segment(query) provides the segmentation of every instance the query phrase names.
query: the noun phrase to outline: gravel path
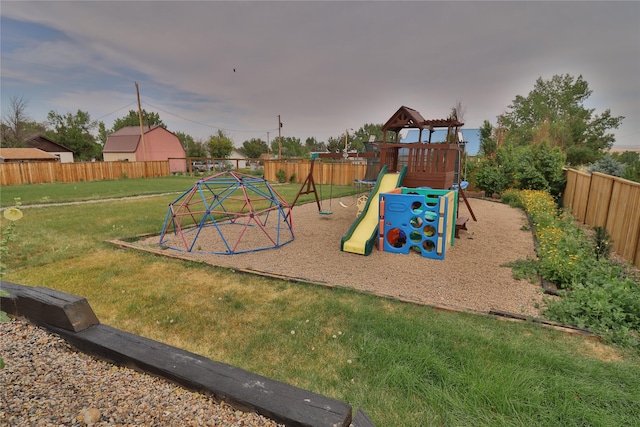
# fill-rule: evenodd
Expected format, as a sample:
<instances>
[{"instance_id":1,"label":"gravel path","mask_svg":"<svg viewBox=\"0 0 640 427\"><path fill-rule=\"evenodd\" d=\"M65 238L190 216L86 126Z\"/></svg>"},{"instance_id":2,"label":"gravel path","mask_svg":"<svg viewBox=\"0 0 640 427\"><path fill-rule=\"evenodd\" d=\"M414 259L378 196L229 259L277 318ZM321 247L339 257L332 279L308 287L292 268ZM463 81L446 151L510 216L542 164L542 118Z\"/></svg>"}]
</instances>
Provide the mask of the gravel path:
<instances>
[{"instance_id":1,"label":"gravel path","mask_svg":"<svg viewBox=\"0 0 640 427\"><path fill-rule=\"evenodd\" d=\"M213 426L246 427L253 426L276 427L277 423L256 414L237 411L223 403L217 403L203 394L189 391L165 380L107 363L75 351L62 339L24 321L15 320L0 324L0 354L6 364L5 368L0 370L0 426L11 426Z\"/></svg>"},{"instance_id":2,"label":"gravel path","mask_svg":"<svg viewBox=\"0 0 640 427\"><path fill-rule=\"evenodd\" d=\"M233 255L214 255L159 248L158 237L152 237L129 244L135 248L236 269L253 271L279 277L284 276L332 286L342 286L413 302L476 312L499 310L522 315L540 316L540 308L543 304L541 290L538 284L513 279L511 268L502 266L508 262L535 256L533 238L524 211L491 200L468 199L478 221L469 220L466 231L462 230L453 247L448 247L444 260L426 259L415 253L404 255L381 252L374 248L370 256L364 256L340 251L340 241L355 219L356 211L353 196L333 200L331 204L332 215L319 215L315 203L294 207L293 214L295 240L279 248ZM196 245L204 251L219 247L219 241L214 228L210 227L201 233ZM465 203L460 203L460 215L471 218ZM349 208L340 207L340 200ZM323 208L327 209L328 201L324 201Z\"/></svg>"}]
</instances>

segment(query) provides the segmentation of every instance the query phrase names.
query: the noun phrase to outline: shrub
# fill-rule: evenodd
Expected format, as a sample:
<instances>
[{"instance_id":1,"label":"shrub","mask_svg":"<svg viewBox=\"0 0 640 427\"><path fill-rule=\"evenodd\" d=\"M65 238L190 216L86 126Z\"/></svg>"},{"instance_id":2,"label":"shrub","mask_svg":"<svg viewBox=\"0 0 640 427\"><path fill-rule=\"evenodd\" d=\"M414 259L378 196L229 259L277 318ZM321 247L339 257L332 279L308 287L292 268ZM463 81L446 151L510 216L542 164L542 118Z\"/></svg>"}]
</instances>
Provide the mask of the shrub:
<instances>
[{"instance_id":1,"label":"shrub","mask_svg":"<svg viewBox=\"0 0 640 427\"><path fill-rule=\"evenodd\" d=\"M589 239L577 225L571 216L561 211L556 207L550 194L545 192L524 190L505 192L506 199L511 200L518 197L535 228L535 234L537 241L537 264L536 268L529 263L516 263L512 265L516 270L514 274L524 275L528 272L537 271L545 279L555 283L561 290L562 299L554 300L547 300L544 316L552 320L588 329L613 342L640 349L640 284L624 268L609 261L606 256L610 249L609 234L603 229L597 230L593 238Z\"/></svg>"},{"instance_id":2,"label":"shrub","mask_svg":"<svg viewBox=\"0 0 640 427\"><path fill-rule=\"evenodd\" d=\"M276 178L279 183L285 183L286 181L286 173L283 169L279 169L276 174Z\"/></svg>"},{"instance_id":3,"label":"shrub","mask_svg":"<svg viewBox=\"0 0 640 427\"><path fill-rule=\"evenodd\" d=\"M593 237L594 247L597 260L604 259L608 259L610 254L612 243L610 239L610 236L606 228L597 225L594 229L595 233Z\"/></svg>"},{"instance_id":4,"label":"shrub","mask_svg":"<svg viewBox=\"0 0 640 427\"><path fill-rule=\"evenodd\" d=\"M506 178L499 167L493 165L488 162L484 162L479 165L475 175L475 187L486 192L487 196L490 196L494 193L501 193L508 188L508 183Z\"/></svg>"},{"instance_id":5,"label":"shrub","mask_svg":"<svg viewBox=\"0 0 640 427\"><path fill-rule=\"evenodd\" d=\"M598 172L614 176L621 177L624 171L624 165L616 160L608 154L605 154L602 158L592 164L588 169L588 173Z\"/></svg>"}]
</instances>

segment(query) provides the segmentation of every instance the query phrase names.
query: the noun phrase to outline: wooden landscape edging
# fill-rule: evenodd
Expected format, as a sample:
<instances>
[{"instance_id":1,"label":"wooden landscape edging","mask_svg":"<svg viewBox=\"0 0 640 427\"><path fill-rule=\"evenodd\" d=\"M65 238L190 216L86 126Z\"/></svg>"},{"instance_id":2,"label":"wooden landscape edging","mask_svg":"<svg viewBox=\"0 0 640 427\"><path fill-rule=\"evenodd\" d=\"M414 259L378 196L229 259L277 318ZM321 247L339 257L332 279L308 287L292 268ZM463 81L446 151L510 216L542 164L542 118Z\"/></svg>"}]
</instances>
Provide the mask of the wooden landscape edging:
<instances>
[{"instance_id":1,"label":"wooden landscape edging","mask_svg":"<svg viewBox=\"0 0 640 427\"><path fill-rule=\"evenodd\" d=\"M286 426L323 427L365 427L374 425L360 408L352 421L352 407L347 403L277 381L168 345L100 324L86 299L59 291L41 287L32 287L1 281L0 288L8 292L9 296L0 297L0 308L13 316L22 316L60 336L81 351L121 365L134 368L172 381L190 389L210 394L217 400L223 400L237 409L256 412Z\"/></svg>"}]
</instances>

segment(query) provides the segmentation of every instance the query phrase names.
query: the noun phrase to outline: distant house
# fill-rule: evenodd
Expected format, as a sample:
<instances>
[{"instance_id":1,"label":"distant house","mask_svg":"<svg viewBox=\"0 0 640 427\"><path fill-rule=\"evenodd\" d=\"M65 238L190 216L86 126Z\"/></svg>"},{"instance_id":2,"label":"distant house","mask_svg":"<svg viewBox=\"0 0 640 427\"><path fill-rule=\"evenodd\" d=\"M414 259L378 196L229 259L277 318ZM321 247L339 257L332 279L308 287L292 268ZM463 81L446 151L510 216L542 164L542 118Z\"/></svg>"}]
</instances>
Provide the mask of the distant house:
<instances>
[{"instance_id":1,"label":"distant house","mask_svg":"<svg viewBox=\"0 0 640 427\"><path fill-rule=\"evenodd\" d=\"M239 159L237 162L237 168L240 169L244 169L248 167L249 167L249 165L250 159L236 149L234 148L231 153L229 157L231 159Z\"/></svg>"},{"instance_id":2,"label":"distant house","mask_svg":"<svg viewBox=\"0 0 640 427\"><path fill-rule=\"evenodd\" d=\"M36 148L0 148L0 163L9 163L32 162L59 162L60 158L57 156Z\"/></svg>"},{"instance_id":3,"label":"distant house","mask_svg":"<svg viewBox=\"0 0 640 427\"><path fill-rule=\"evenodd\" d=\"M112 161L169 161L170 172L186 172L186 153L179 139L176 135L160 126L156 125L151 127L144 126L144 141L141 137L140 127L132 126L122 128L108 136L103 149L103 158L105 162Z\"/></svg>"},{"instance_id":4,"label":"distant house","mask_svg":"<svg viewBox=\"0 0 640 427\"><path fill-rule=\"evenodd\" d=\"M39 149L48 153L56 156L59 158L61 163L74 163L74 154L72 150L50 139L43 135L38 134L34 134L26 137L25 144L29 147Z\"/></svg>"}]
</instances>

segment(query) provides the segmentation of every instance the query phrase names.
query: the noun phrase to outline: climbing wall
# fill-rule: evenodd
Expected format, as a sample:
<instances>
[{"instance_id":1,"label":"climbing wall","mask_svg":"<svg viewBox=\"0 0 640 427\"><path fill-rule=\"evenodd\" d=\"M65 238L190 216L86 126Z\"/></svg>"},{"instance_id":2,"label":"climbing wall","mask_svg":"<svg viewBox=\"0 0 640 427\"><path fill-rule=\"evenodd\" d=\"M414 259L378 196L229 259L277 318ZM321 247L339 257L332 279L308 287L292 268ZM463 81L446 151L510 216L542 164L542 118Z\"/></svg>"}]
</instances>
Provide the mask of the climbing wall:
<instances>
[{"instance_id":1,"label":"climbing wall","mask_svg":"<svg viewBox=\"0 0 640 427\"><path fill-rule=\"evenodd\" d=\"M403 254L415 252L426 258L444 259L447 247L453 245L455 228L456 206L457 196L456 191L402 188L390 193L384 193L380 197L379 251Z\"/></svg>"}]
</instances>

